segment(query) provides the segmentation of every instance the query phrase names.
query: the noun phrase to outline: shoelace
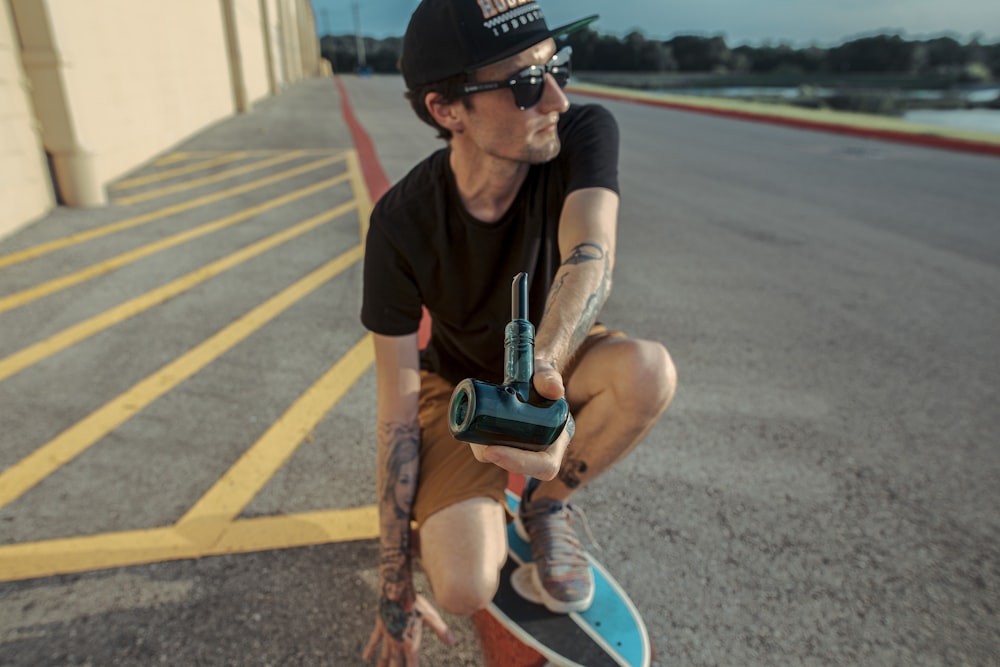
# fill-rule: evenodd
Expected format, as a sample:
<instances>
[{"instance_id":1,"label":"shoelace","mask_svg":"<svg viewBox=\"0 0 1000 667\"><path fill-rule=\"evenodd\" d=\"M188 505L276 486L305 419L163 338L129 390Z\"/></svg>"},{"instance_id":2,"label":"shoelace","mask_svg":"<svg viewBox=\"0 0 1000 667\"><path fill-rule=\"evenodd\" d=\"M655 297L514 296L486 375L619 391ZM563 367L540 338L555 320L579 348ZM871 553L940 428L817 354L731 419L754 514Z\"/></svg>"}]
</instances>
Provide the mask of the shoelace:
<instances>
[{"instance_id":1,"label":"shoelace","mask_svg":"<svg viewBox=\"0 0 1000 667\"><path fill-rule=\"evenodd\" d=\"M602 549L594 537L585 514L581 509L570 503L564 504L552 503L546 508L533 511L523 517L526 529L530 525L532 530L540 531L536 539L541 543L551 544L550 554L558 560L561 555L572 556L580 546L578 537L572 526L572 521L535 521L535 519L565 512L580 519L586 539L585 543L587 547L597 550ZM558 509L553 509L556 505L560 505Z\"/></svg>"},{"instance_id":2,"label":"shoelace","mask_svg":"<svg viewBox=\"0 0 1000 667\"><path fill-rule=\"evenodd\" d=\"M579 518L585 534L587 547L594 550L603 550L592 534L587 517L583 510L572 504L567 504L566 507L572 514Z\"/></svg>"}]
</instances>

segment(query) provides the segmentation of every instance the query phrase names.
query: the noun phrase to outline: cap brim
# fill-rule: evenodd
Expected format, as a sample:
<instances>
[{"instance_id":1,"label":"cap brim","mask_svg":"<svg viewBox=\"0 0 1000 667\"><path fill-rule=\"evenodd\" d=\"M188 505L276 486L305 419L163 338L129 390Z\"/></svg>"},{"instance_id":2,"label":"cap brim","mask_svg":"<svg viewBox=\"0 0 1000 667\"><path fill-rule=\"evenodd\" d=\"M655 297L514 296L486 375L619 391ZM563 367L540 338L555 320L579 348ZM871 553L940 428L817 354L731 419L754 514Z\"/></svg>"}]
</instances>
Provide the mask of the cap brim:
<instances>
[{"instance_id":1,"label":"cap brim","mask_svg":"<svg viewBox=\"0 0 1000 667\"><path fill-rule=\"evenodd\" d=\"M599 18L599 15L592 15L565 25L550 31L550 37L560 37L576 31L586 26L595 21Z\"/></svg>"},{"instance_id":2,"label":"cap brim","mask_svg":"<svg viewBox=\"0 0 1000 667\"><path fill-rule=\"evenodd\" d=\"M557 28L548 31L547 34L537 39L533 39L511 46L500 53L483 62L475 64L466 68L465 72L472 72L478 69L497 63L547 39L561 37L576 31L599 19L599 15L591 15L584 18Z\"/></svg>"}]
</instances>

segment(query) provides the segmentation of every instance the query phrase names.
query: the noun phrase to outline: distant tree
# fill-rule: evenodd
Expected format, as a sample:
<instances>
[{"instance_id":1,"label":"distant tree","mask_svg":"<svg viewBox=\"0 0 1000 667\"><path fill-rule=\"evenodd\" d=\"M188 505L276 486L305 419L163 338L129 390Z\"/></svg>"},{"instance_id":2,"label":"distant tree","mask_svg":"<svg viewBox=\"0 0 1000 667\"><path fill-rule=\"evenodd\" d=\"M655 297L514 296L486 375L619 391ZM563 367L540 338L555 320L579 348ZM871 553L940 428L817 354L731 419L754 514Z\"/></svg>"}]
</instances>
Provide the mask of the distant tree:
<instances>
[{"instance_id":1,"label":"distant tree","mask_svg":"<svg viewBox=\"0 0 1000 667\"><path fill-rule=\"evenodd\" d=\"M734 54L750 62L750 71L757 73L764 73L776 71L785 71L799 68L796 53L791 46L784 44L777 46L767 43L761 47L741 46L734 49Z\"/></svg>"},{"instance_id":2,"label":"distant tree","mask_svg":"<svg viewBox=\"0 0 1000 667\"><path fill-rule=\"evenodd\" d=\"M927 52L926 67L933 69L938 69L958 67L966 63L965 51L962 45L956 40L950 37L942 37L933 39L924 42Z\"/></svg>"},{"instance_id":3,"label":"distant tree","mask_svg":"<svg viewBox=\"0 0 1000 667\"><path fill-rule=\"evenodd\" d=\"M879 36L860 38L829 50L827 58L831 70L837 72L904 72L909 71L912 58L913 44L904 40L897 35L879 35Z\"/></svg>"},{"instance_id":4,"label":"distant tree","mask_svg":"<svg viewBox=\"0 0 1000 667\"><path fill-rule=\"evenodd\" d=\"M359 64L356 39L354 35L340 35L336 36L326 35L321 40L321 55L332 63L335 72L342 73L355 72ZM378 73L393 73L398 72L397 63L401 53L401 38L375 39L367 36L364 40L366 64Z\"/></svg>"},{"instance_id":5,"label":"distant tree","mask_svg":"<svg viewBox=\"0 0 1000 667\"><path fill-rule=\"evenodd\" d=\"M659 40L647 40L640 31L632 31L625 38L624 43L627 53L622 55L627 57L629 70L657 72L677 69L677 64L671 47Z\"/></svg>"},{"instance_id":6,"label":"distant tree","mask_svg":"<svg viewBox=\"0 0 1000 667\"><path fill-rule=\"evenodd\" d=\"M679 71L686 72L696 72L711 71L723 68L728 68L731 58L731 52L722 36L707 37L695 36L676 36L666 43L671 49Z\"/></svg>"},{"instance_id":7,"label":"distant tree","mask_svg":"<svg viewBox=\"0 0 1000 667\"><path fill-rule=\"evenodd\" d=\"M973 37L966 46L949 36L908 42L897 35L876 35L852 40L831 48L795 48L790 45L766 42L759 46L741 45L730 50L723 36L678 35L666 41L648 38L637 28L621 38L599 33L588 27L570 35L565 39L573 48L573 66L575 70L660 72L669 71L694 72L726 71L744 73L790 72L807 74L817 72L856 73L944 74L953 78L980 81L1000 78L1000 44L983 44L981 35ZM354 35L327 35L321 39L321 52L337 72L354 72L358 65L357 43ZM364 38L367 64L379 73L396 73L401 50L401 38L394 37L385 39Z\"/></svg>"},{"instance_id":8,"label":"distant tree","mask_svg":"<svg viewBox=\"0 0 1000 667\"><path fill-rule=\"evenodd\" d=\"M640 54L641 69L658 72L669 71L674 71L678 69L678 64L674 56L672 47L661 41L647 41L642 47Z\"/></svg>"},{"instance_id":9,"label":"distant tree","mask_svg":"<svg viewBox=\"0 0 1000 667\"><path fill-rule=\"evenodd\" d=\"M983 58L983 62L991 71L994 79L1000 79L1000 43L990 45L982 46Z\"/></svg>"}]
</instances>

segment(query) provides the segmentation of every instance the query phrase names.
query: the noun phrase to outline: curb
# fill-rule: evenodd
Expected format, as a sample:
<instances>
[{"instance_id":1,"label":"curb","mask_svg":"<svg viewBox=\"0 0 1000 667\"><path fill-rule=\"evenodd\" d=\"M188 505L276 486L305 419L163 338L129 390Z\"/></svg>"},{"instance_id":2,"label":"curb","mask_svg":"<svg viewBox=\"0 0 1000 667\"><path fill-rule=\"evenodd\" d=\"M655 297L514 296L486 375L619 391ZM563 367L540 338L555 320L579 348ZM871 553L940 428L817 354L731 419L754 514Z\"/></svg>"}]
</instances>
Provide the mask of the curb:
<instances>
[{"instance_id":1,"label":"curb","mask_svg":"<svg viewBox=\"0 0 1000 667\"><path fill-rule=\"evenodd\" d=\"M389 189L391 184L380 163L372 140L355 115L347 92L340 77L335 75L334 82L337 88L341 103L341 113L350 133L359 157L363 176L368 190L370 200L373 204Z\"/></svg>"}]
</instances>

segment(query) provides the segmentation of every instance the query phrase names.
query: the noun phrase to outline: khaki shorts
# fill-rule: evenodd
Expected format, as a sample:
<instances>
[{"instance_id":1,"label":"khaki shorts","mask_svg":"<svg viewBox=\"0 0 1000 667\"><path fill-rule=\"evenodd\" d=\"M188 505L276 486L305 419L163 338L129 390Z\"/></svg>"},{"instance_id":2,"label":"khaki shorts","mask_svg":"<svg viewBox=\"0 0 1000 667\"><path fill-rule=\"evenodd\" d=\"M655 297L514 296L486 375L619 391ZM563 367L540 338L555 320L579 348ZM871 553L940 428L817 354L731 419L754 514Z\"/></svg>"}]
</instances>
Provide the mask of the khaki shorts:
<instances>
[{"instance_id":1,"label":"khaki shorts","mask_svg":"<svg viewBox=\"0 0 1000 667\"><path fill-rule=\"evenodd\" d=\"M413 518L419 524L436 512L448 506L473 498L487 497L505 505L505 491L509 473L491 463L481 463L475 459L468 444L454 439L448 427L448 412L454 386L436 374L421 370L421 388L419 402L419 421L421 429L420 463L418 489L413 511ZM564 382L568 383L579 360L596 344L608 338L625 336L622 332L611 330L600 324L596 324L564 370Z\"/></svg>"}]
</instances>

